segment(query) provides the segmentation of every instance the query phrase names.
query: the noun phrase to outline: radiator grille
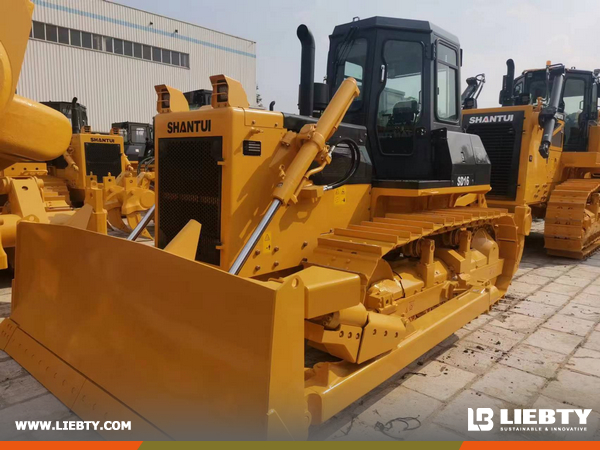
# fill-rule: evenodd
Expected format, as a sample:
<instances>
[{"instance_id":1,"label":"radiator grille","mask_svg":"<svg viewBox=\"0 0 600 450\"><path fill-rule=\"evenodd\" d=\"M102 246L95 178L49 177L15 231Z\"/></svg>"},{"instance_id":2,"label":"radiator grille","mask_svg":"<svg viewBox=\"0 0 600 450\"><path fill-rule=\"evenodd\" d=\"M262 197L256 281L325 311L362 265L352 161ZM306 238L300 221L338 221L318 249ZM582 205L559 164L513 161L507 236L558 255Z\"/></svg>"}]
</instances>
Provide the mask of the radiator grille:
<instances>
[{"instance_id":1,"label":"radiator grille","mask_svg":"<svg viewBox=\"0 0 600 450\"><path fill-rule=\"evenodd\" d=\"M110 173L113 176L117 176L122 172L121 161L121 148L119 144L94 143L86 142L85 145L85 150L86 170L88 175L92 174L97 176L99 182L102 182L102 178L106 176Z\"/></svg>"},{"instance_id":2,"label":"radiator grille","mask_svg":"<svg viewBox=\"0 0 600 450\"><path fill-rule=\"evenodd\" d=\"M220 252L217 248L221 243L221 189L222 167L218 163L222 158L222 137L203 137L199 138L160 139L158 146L158 201L159 247L163 249L192 218L202 224L200 240L195 260L220 266Z\"/></svg>"},{"instance_id":3,"label":"radiator grille","mask_svg":"<svg viewBox=\"0 0 600 450\"><path fill-rule=\"evenodd\" d=\"M520 146L520 132L516 131L513 123L486 123L482 124L472 124L467 127L467 133L475 134L480 137L491 162L491 179L490 184L492 188L490 195L494 197L501 197L509 199L515 199L516 195Z\"/></svg>"}]
</instances>

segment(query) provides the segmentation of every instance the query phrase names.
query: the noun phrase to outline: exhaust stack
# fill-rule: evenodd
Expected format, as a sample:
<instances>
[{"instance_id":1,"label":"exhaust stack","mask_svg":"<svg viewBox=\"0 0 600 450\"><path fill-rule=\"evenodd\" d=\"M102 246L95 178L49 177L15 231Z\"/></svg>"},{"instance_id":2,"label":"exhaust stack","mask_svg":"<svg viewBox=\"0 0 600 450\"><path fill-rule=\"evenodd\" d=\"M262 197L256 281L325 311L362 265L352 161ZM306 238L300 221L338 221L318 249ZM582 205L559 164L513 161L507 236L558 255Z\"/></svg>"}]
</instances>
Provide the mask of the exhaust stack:
<instances>
[{"instance_id":1,"label":"exhaust stack","mask_svg":"<svg viewBox=\"0 0 600 450\"><path fill-rule=\"evenodd\" d=\"M315 61L315 42L312 34L306 25L302 24L297 29L297 35L302 45L301 58L301 69L299 93L299 101L298 105L300 115L309 116L313 116L314 96L314 83Z\"/></svg>"},{"instance_id":2,"label":"exhaust stack","mask_svg":"<svg viewBox=\"0 0 600 450\"><path fill-rule=\"evenodd\" d=\"M515 67L514 62L511 58L506 61L507 69L507 74L503 78L503 86L500 95L499 103L503 106L511 106L514 104L513 93L514 85Z\"/></svg>"},{"instance_id":3,"label":"exhaust stack","mask_svg":"<svg viewBox=\"0 0 600 450\"><path fill-rule=\"evenodd\" d=\"M80 132L80 120L78 106L77 104L78 100L75 96L72 100L71 107L71 117L72 133L75 134L79 134Z\"/></svg>"}]
</instances>

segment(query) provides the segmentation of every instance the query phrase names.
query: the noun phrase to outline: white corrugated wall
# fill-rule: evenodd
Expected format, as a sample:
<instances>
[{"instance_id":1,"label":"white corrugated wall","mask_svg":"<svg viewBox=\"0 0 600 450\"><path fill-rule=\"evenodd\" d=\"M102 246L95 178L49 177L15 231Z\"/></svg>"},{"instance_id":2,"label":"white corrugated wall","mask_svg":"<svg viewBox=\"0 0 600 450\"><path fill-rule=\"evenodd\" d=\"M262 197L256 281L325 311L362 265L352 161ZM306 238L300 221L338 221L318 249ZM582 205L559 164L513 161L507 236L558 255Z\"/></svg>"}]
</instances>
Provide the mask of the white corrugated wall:
<instances>
[{"instance_id":1,"label":"white corrugated wall","mask_svg":"<svg viewBox=\"0 0 600 450\"><path fill-rule=\"evenodd\" d=\"M112 122L128 121L150 123L156 111L155 84L166 84L181 90L210 89L209 76L222 73L240 81L246 90L250 103L255 104L256 72L256 46L254 42L101 0L33 0L36 6L33 20L189 54L190 69L125 56L38 40L30 39L18 87L19 94L37 101L69 101L74 97L87 106L90 123L95 131L108 131Z\"/></svg>"}]
</instances>

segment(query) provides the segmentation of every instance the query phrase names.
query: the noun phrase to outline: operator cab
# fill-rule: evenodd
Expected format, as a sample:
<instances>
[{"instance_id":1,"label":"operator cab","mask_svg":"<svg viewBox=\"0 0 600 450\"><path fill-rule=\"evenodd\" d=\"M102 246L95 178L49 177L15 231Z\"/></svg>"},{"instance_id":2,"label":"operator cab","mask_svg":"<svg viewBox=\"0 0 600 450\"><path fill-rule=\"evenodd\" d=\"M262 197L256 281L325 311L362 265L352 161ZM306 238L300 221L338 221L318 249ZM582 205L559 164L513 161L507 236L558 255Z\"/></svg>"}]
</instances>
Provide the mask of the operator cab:
<instances>
[{"instance_id":1,"label":"operator cab","mask_svg":"<svg viewBox=\"0 0 600 450\"><path fill-rule=\"evenodd\" d=\"M564 145L563 150L579 152L587 151L588 137L588 126L598 120L598 78L595 72L573 69L564 69L565 80L558 111L564 119L565 125ZM515 78L513 96L515 105L537 105L539 97L545 105L548 101L552 89L554 77L548 76L546 69L524 71L522 75Z\"/></svg>"},{"instance_id":2,"label":"operator cab","mask_svg":"<svg viewBox=\"0 0 600 450\"><path fill-rule=\"evenodd\" d=\"M376 17L336 26L330 38L330 47L327 69L328 91L332 96L345 78L352 77L357 80L361 95L355 100L345 117L344 122L365 126L367 130L367 145L374 168L374 183L394 187L410 187L427 188L462 185L456 180L469 180L463 184L485 184L489 179L489 161L479 138L461 132L460 74L461 52L457 37L425 21ZM386 182L403 180L403 186Z\"/></svg>"},{"instance_id":3,"label":"operator cab","mask_svg":"<svg viewBox=\"0 0 600 450\"><path fill-rule=\"evenodd\" d=\"M62 113L64 115L71 121L74 128L79 130L88 125L87 107L79 103L74 98L75 102L53 101L42 102L40 103ZM75 120L77 123L73 124L73 112L75 112Z\"/></svg>"},{"instance_id":4,"label":"operator cab","mask_svg":"<svg viewBox=\"0 0 600 450\"><path fill-rule=\"evenodd\" d=\"M126 155L131 162L136 162L144 158L147 151L147 148L153 140L152 131L152 125L147 123L125 122L121 122L119 123L113 123L111 128L119 130L119 134L123 137L124 143L124 150Z\"/></svg>"}]
</instances>

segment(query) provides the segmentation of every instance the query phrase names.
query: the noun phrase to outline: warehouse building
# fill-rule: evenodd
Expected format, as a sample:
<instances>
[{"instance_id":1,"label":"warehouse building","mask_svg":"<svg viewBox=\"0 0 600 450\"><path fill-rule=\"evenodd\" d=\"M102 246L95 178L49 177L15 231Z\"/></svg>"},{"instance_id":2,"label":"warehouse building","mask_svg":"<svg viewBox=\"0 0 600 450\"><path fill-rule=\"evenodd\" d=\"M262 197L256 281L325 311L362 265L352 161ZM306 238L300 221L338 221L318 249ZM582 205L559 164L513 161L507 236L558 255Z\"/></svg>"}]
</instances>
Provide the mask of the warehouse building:
<instances>
[{"instance_id":1,"label":"warehouse building","mask_svg":"<svg viewBox=\"0 0 600 450\"><path fill-rule=\"evenodd\" d=\"M256 82L256 43L248 40L103 0L33 0L35 7L32 30L18 89L19 94L37 101L70 101L74 96L87 107L89 123L95 131L108 132L112 123L124 121L150 123L156 111L155 85L166 84L183 91L211 88L209 76L222 73L240 81L246 90L250 104L255 104Z\"/></svg>"}]
</instances>

